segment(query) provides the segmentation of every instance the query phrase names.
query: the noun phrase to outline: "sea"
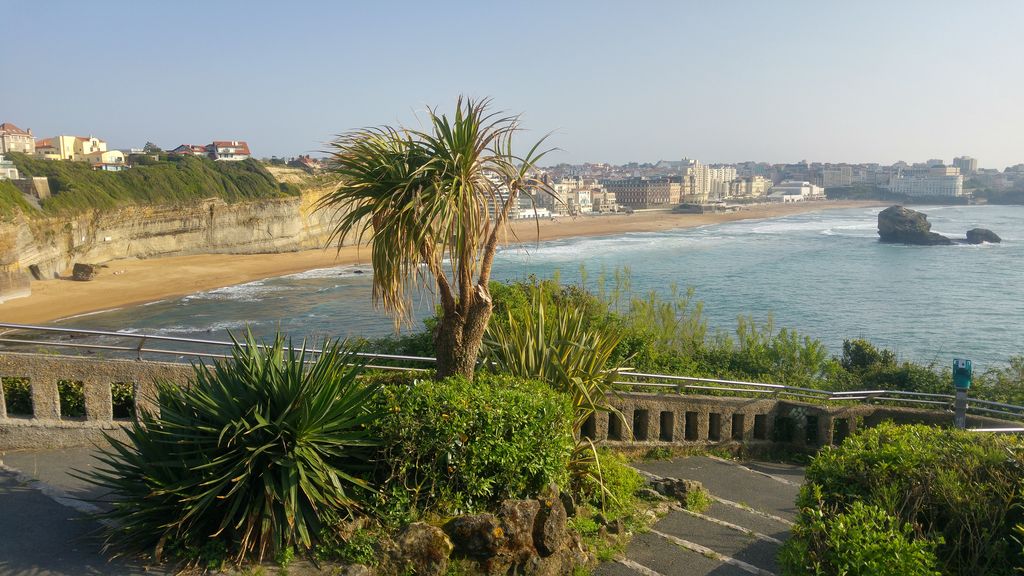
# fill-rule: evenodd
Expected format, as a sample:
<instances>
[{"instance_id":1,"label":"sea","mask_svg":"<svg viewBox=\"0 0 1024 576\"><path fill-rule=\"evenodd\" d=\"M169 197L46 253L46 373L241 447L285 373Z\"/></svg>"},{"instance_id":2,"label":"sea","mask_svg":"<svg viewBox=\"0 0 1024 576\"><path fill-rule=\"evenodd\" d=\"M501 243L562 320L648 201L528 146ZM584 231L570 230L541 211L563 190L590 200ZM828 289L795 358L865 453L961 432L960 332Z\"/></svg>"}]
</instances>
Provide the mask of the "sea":
<instances>
[{"instance_id":1,"label":"sea","mask_svg":"<svg viewBox=\"0 0 1024 576\"><path fill-rule=\"evenodd\" d=\"M693 287L695 299L701 301L710 332L733 333L741 315L820 340L832 354L840 354L844 339L863 338L896 352L900 359L947 365L955 358L972 358L976 371L1004 365L1011 356L1024 354L1024 206L914 206L928 215L932 230L957 239L973 227L990 228L1004 239L1000 244L938 246L884 245L877 240L877 215L881 208L832 209L763 220L744 220L692 228L527 243L502 249L495 259L494 280L559 277L561 283L581 283L596 291L601 277L610 290L615 275L628 276L631 292L640 296L652 290L666 296ZM250 330L263 338L281 330L295 341L394 335L393 319L371 306L372 270L367 266L338 266L220 288L173 299L62 320L58 325L220 340ZM403 330L421 329L421 320L433 311L429 289L417 299L415 321Z\"/></svg>"}]
</instances>

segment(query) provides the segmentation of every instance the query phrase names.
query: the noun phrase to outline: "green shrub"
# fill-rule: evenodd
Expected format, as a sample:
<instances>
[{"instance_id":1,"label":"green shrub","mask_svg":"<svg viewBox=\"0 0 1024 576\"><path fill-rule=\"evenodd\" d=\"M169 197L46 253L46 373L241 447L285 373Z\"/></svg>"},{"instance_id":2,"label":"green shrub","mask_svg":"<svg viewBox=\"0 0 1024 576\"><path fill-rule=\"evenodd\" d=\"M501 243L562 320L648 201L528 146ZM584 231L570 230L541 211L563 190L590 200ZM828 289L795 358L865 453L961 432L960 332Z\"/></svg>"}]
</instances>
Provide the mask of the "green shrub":
<instances>
[{"instance_id":1,"label":"green shrub","mask_svg":"<svg viewBox=\"0 0 1024 576\"><path fill-rule=\"evenodd\" d=\"M612 365L611 360L621 339L621 332L610 328L599 330L590 326L588 310L582 302L566 301L558 305L544 303L550 298L544 285L537 285L530 289L531 306L529 310L515 317L510 309L504 323L493 323L488 326L484 341L483 362L499 373L544 381L555 390L570 396L575 409L574 422L577 431L595 411L613 411L606 397L618 375L618 365Z\"/></svg>"},{"instance_id":2,"label":"green shrub","mask_svg":"<svg viewBox=\"0 0 1024 576\"><path fill-rule=\"evenodd\" d=\"M175 550L194 561L205 560L202 550L218 544L235 560L272 558L286 548L312 549L324 523L323 514L339 515L360 507L360 489L365 490L375 441L365 430L375 420L374 386L358 384L355 377L361 372L360 360L344 345L325 342L324 351L306 365L307 352L286 347L279 336L270 346L261 347L250 337L245 344L236 344L229 359L208 367L196 366L189 386L180 388L166 383L159 386L159 414L144 413L127 429L127 441L109 435L98 466L82 476L110 493L112 509L107 516L106 547L118 550L139 552Z\"/></svg>"},{"instance_id":3,"label":"green shrub","mask_svg":"<svg viewBox=\"0 0 1024 576\"><path fill-rule=\"evenodd\" d=\"M134 384L131 382L116 382L111 384L112 408L113 418L118 419L126 419L134 417L135 413L135 397Z\"/></svg>"},{"instance_id":4,"label":"green shrub","mask_svg":"<svg viewBox=\"0 0 1024 576\"><path fill-rule=\"evenodd\" d=\"M38 211L27 201L22 193L14 184L7 180L0 180L0 221L13 219L16 215L21 214L28 216L38 214Z\"/></svg>"},{"instance_id":5,"label":"green shrub","mask_svg":"<svg viewBox=\"0 0 1024 576\"><path fill-rule=\"evenodd\" d=\"M916 538L912 527L876 506L857 501L845 513L830 514L819 508L804 509L791 537L780 551L779 562L784 576L937 576L941 573L936 569L935 542L926 538Z\"/></svg>"},{"instance_id":6,"label":"green shrub","mask_svg":"<svg viewBox=\"0 0 1024 576\"><path fill-rule=\"evenodd\" d=\"M7 377L3 377L0 382L3 388L6 410L8 415L29 416L33 414L33 407L30 382L28 378Z\"/></svg>"},{"instance_id":7,"label":"green shrub","mask_svg":"<svg viewBox=\"0 0 1024 576\"><path fill-rule=\"evenodd\" d=\"M117 172L95 171L85 162L43 160L19 153L10 153L10 157L24 177L48 177L53 195L41 202L45 214L75 214L94 209L106 209L135 204L167 204L174 205L193 204L199 200L217 197L229 202L261 198L271 198L297 195L299 191L294 185L278 183L270 173L253 159L237 162L218 162L201 158L170 156L173 161L139 166ZM3 199L9 195L0 187L0 212L8 202Z\"/></svg>"},{"instance_id":8,"label":"green shrub","mask_svg":"<svg viewBox=\"0 0 1024 576\"><path fill-rule=\"evenodd\" d=\"M82 381L59 380L57 384L60 407L60 413L62 418L80 418L86 415L85 407L84 386Z\"/></svg>"},{"instance_id":9,"label":"green shrub","mask_svg":"<svg viewBox=\"0 0 1024 576\"><path fill-rule=\"evenodd\" d=\"M698 488L687 491L684 504L686 509L693 512L702 513L712 505L713 501L709 492L704 487Z\"/></svg>"},{"instance_id":10,"label":"green shrub","mask_svg":"<svg viewBox=\"0 0 1024 576\"><path fill-rule=\"evenodd\" d=\"M361 564L369 566L377 565L377 548L379 537L373 532L362 528L349 532L342 531L336 526L329 526L320 534L319 543L314 550L315 560Z\"/></svg>"},{"instance_id":11,"label":"green shrub","mask_svg":"<svg viewBox=\"0 0 1024 576\"><path fill-rule=\"evenodd\" d=\"M617 453L603 448L596 451L596 461L587 465L594 469L592 473L573 475L572 492L578 504L592 506L603 511L608 518L617 518L627 515L635 509L637 491L644 486L644 479L636 470L629 466L625 458Z\"/></svg>"},{"instance_id":12,"label":"green shrub","mask_svg":"<svg viewBox=\"0 0 1024 576\"><path fill-rule=\"evenodd\" d=\"M564 486L568 461L573 448L572 407L568 397L551 391L545 384L510 377L479 374L473 383L457 377L441 381L415 380L406 375L384 377L390 382L381 392L381 412L385 415L372 424L372 434L382 440L382 451L378 463L382 487L379 515L400 521L401 511L430 510L446 514L484 509L508 498L533 497L551 481Z\"/></svg>"},{"instance_id":13,"label":"green shrub","mask_svg":"<svg viewBox=\"0 0 1024 576\"><path fill-rule=\"evenodd\" d=\"M1021 444L1017 438L918 425L908 426L884 424L847 438L840 447L822 449L806 470L806 481L797 503L803 511L822 507L836 514L846 513L857 502L878 506L915 530L917 535L940 542L935 550L942 572L952 574L1007 574L1021 564L1020 552L1010 545L1013 526L1021 521L1020 488L1024 475L1020 454Z\"/></svg>"}]
</instances>

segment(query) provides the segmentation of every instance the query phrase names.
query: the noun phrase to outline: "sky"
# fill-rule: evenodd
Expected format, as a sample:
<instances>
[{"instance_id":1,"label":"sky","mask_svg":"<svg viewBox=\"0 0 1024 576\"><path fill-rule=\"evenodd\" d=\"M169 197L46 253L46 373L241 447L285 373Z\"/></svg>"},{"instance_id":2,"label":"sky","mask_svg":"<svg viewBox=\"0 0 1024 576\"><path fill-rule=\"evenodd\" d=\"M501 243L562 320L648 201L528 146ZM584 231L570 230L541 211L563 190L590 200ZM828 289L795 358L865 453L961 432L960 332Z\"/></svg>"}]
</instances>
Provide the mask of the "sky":
<instances>
[{"instance_id":1,"label":"sky","mask_svg":"<svg viewBox=\"0 0 1024 576\"><path fill-rule=\"evenodd\" d=\"M492 98L494 108L521 115L524 146L549 133L548 143L558 149L541 162L652 162L690 157L706 162L909 162L966 155L978 158L981 167L998 168L1024 162L1024 2L1016 1L679 1L384 1L288 2L250 1L106 2L0 0L5 42L0 54L0 121L32 129L37 138L60 134L97 135L114 148L142 147L149 140L163 147L220 140L246 140L258 157L318 154L337 133L382 124L416 126L427 106L450 111L459 95Z\"/></svg>"}]
</instances>

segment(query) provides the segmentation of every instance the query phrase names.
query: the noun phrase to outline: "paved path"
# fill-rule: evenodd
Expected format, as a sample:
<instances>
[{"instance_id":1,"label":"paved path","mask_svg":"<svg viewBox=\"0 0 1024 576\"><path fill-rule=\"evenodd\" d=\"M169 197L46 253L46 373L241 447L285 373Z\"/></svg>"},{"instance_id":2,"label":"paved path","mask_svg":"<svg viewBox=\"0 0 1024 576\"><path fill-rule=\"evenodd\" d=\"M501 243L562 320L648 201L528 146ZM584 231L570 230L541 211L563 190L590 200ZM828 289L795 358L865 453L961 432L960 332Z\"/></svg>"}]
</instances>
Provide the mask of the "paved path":
<instances>
[{"instance_id":1,"label":"paved path","mask_svg":"<svg viewBox=\"0 0 1024 576\"><path fill-rule=\"evenodd\" d=\"M660 476L701 480L717 500L700 516L675 508L647 533L637 535L626 550L626 558L600 566L596 576L679 576L698 575L723 576L778 573L775 557L779 544L787 538L796 513L794 501L803 477L802 467L767 463L736 463L708 457L689 457L675 460L645 463L638 466L643 472ZM88 449L0 452L0 576L78 576L135 575L158 576L173 572L105 560L95 535L100 525L87 514L103 508L102 493L73 475L72 470L86 470L97 464Z\"/></svg>"},{"instance_id":2,"label":"paved path","mask_svg":"<svg viewBox=\"0 0 1024 576\"><path fill-rule=\"evenodd\" d=\"M90 501L98 496L97 492L82 481L70 476L71 468L85 469L93 464L88 449L29 452L14 452L0 453L0 576L129 576L138 575L157 576L166 573L121 561L110 562L101 552L101 544L96 535L101 526L88 515L100 509Z\"/></svg>"},{"instance_id":3,"label":"paved path","mask_svg":"<svg viewBox=\"0 0 1024 576\"><path fill-rule=\"evenodd\" d=\"M703 514L694 514L677 507L658 522L649 533L637 535L626 549L625 558L603 564L596 571L596 576L748 576L752 574L767 576L779 573L775 558L779 547L786 539L797 512L794 502L803 479L803 467L769 463L738 463L714 458L694 456L675 460L644 463L637 466L641 471L658 476L699 480L710 491L715 501Z\"/></svg>"}]
</instances>

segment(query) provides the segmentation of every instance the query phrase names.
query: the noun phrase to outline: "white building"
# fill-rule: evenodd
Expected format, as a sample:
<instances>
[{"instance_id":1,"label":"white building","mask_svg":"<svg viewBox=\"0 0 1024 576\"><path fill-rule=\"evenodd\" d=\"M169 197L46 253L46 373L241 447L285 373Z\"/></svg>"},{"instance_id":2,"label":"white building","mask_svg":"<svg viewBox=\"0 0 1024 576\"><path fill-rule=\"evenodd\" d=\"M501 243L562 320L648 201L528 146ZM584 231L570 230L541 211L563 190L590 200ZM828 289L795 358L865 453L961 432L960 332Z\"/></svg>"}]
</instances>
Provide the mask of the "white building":
<instances>
[{"instance_id":1,"label":"white building","mask_svg":"<svg viewBox=\"0 0 1024 576\"><path fill-rule=\"evenodd\" d=\"M0 154L0 180L9 179L14 180L19 179L19 173L13 162L6 160L2 154Z\"/></svg>"},{"instance_id":2,"label":"white building","mask_svg":"<svg viewBox=\"0 0 1024 576\"><path fill-rule=\"evenodd\" d=\"M572 191L569 195L569 213L574 215L588 213L593 211L591 191L588 189L581 188Z\"/></svg>"},{"instance_id":3,"label":"white building","mask_svg":"<svg viewBox=\"0 0 1024 576\"><path fill-rule=\"evenodd\" d=\"M891 180L889 188L893 193L900 194L910 197L963 197L963 177L958 167L934 166L925 169L914 168L900 170Z\"/></svg>"},{"instance_id":4,"label":"white building","mask_svg":"<svg viewBox=\"0 0 1024 576\"><path fill-rule=\"evenodd\" d=\"M824 188L805 181L784 181L779 184L772 187L771 192L768 196L769 201L793 202L798 201L809 200L824 199Z\"/></svg>"},{"instance_id":5,"label":"white building","mask_svg":"<svg viewBox=\"0 0 1024 576\"><path fill-rule=\"evenodd\" d=\"M487 200L488 216L493 223L503 210L506 203L508 203L510 191L506 184L496 175L490 174L486 177L493 185ZM516 201L510 206L507 216L508 220L520 218L520 199L517 197Z\"/></svg>"},{"instance_id":6,"label":"white building","mask_svg":"<svg viewBox=\"0 0 1024 576\"><path fill-rule=\"evenodd\" d=\"M239 161L247 159L251 156L250 149L245 141L215 141L208 147L210 156L213 160L220 161Z\"/></svg>"},{"instance_id":7,"label":"white building","mask_svg":"<svg viewBox=\"0 0 1024 576\"><path fill-rule=\"evenodd\" d=\"M719 201L729 196L730 185L737 177L737 172L734 166L721 165L711 166L705 165L696 160L683 159L686 164L683 175L684 180L688 180L687 185L692 186L692 190L688 190L683 195L683 201L697 203L703 203Z\"/></svg>"}]
</instances>

